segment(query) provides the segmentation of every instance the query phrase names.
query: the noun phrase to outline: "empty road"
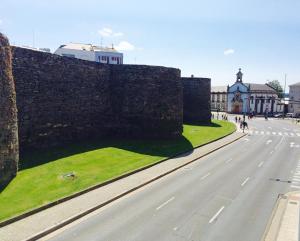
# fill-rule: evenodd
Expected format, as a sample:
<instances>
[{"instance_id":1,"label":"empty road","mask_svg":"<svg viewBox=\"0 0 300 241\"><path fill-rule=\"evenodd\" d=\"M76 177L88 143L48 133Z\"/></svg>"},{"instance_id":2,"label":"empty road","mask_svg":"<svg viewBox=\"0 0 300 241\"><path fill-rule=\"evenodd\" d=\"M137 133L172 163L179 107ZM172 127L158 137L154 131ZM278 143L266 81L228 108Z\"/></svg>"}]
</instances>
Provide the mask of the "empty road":
<instances>
[{"instance_id":1,"label":"empty road","mask_svg":"<svg viewBox=\"0 0 300 241\"><path fill-rule=\"evenodd\" d=\"M67 240L140 241L171 240L232 241L260 241L265 229L278 195L294 190L300 190L300 128L288 121L272 119L268 121L258 118L248 122L250 128L249 135L232 144L205 157L133 193L58 231L47 238L54 241Z\"/></svg>"}]
</instances>

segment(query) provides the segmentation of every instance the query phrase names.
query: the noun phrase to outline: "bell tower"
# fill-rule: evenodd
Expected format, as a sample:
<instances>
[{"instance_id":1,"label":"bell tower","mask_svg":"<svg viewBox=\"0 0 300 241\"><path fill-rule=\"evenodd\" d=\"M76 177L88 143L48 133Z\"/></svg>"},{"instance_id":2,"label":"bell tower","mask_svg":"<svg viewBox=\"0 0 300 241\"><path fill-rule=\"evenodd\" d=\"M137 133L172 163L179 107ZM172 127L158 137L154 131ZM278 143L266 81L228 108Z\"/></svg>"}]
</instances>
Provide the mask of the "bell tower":
<instances>
[{"instance_id":1,"label":"bell tower","mask_svg":"<svg viewBox=\"0 0 300 241\"><path fill-rule=\"evenodd\" d=\"M241 69L241 68L239 68L239 72L235 75L237 76L236 82L238 82L242 83L243 72L242 74Z\"/></svg>"}]
</instances>

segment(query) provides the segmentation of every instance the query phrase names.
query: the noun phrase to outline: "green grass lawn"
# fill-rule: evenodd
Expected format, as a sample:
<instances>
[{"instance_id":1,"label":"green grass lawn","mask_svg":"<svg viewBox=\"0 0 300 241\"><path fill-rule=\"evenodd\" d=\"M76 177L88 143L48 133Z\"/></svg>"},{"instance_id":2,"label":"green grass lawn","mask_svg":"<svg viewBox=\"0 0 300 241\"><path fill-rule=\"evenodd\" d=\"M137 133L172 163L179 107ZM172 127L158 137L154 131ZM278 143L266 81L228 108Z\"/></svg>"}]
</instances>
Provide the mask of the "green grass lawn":
<instances>
[{"instance_id":1,"label":"green grass lawn","mask_svg":"<svg viewBox=\"0 0 300 241\"><path fill-rule=\"evenodd\" d=\"M234 131L235 127L232 123L221 121L214 121L211 126L198 126L184 125L184 131L183 136L180 140L172 141L161 140L159 141L115 140L98 141L98 142L70 145L64 148L57 148L46 152L25 154L20 161L20 170L16 178L0 192L0 221L4 220L79 191L147 165L151 164L180 152L191 150L193 147L201 145L226 135ZM76 178L74 179L64 177L63 175L71 172L75 173Z\"/></svg>"}]
</instances>

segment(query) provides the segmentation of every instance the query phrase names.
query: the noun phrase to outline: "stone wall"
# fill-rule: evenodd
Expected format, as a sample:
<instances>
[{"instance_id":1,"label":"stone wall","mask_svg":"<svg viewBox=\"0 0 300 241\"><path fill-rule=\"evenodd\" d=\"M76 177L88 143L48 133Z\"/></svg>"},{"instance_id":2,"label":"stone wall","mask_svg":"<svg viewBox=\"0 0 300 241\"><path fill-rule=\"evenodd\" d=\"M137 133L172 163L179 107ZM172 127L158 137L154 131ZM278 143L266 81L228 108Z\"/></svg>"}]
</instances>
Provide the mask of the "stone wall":
<instances>
[{"instance_id":1,"label":"stone wall","mask_svg":"<svg viewBox=\"0 0 300 241\"><path fill-rule=\"evenodd\" d=\"M114 135L141 138L173 138L181 135L183 114L182 107L182 87L179 69L148 66L126 65L107 65L54 55L22 48L13 47L13 73L16 87L19 127L20 148L32 147L37 148L60 144L73 141Z\"/></svg>"},{"instance_id":2,"label":"stone wall","mask_svg":"<svg viewBox=\"0 0 300 241\"><path fill-rule=\"evenodd\" d=\"M182 78L183 86L183 118L185 123L192 123L197 124L202 123L206 124L211 122L210 98L211 84L211 79L207 78L198 78L192 77L190 78Z\"/></svg>"},{"instance_id":3,"label":"stone wall","mask_svg":"<svg viewBox=\"0 0 300 241\"><path fill-rule=\"evenodd\" d=\"M0 33L0 186L8 182L15 176L17 172L18 160L18 139L16 99L15 98L15 89L12 72L12 68L11 49L8 42L7 38Z\"/></svg>"}]
</instances>

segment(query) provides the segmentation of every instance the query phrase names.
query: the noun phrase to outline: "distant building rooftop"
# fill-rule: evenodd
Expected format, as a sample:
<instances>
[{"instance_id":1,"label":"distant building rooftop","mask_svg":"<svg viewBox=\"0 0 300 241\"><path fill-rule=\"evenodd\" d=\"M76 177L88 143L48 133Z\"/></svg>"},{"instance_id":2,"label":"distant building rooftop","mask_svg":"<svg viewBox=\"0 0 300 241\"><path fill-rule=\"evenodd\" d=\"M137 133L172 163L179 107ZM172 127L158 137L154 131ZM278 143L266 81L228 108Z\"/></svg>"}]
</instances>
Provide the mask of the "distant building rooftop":
<instances>
[{"instance_id":1,"label":"distant building rooftop","mask_svg":"<svg viewBox=\"0 0 300 241\"><path fill-rule=\"evenodd\" d=\"M289 85L290 86L300 86L300 82L297 82L297 83Z\"/></svg>"},{"instance_id":2,"label":"distant building rooftop","mask_svg":"<svg viewBox=\"0 0 300 241\"><path fill-rule=\"evenodd\" d=\"M118 51L112 47L112 48L96 46L91 44L72 43L71 43L67 44L65 44L60 46L59 48L69 49L78 50L95 51L109 52L113 52L117 53Z\"/></svg>"},{"instance_id":3,"label":"distant building rooftop","mask_svg":"<svg viewBox=\"0 0 300 241\"><path fill-rule=\"evenodd\" d=\"M211 88L211 92L227 92L227 86L212 86Z\"/></svg>"},{"instance_id":4,"label":"distant building rooftop","mask_svg":"<svg viewBox=\"0 0 300 241\"><path fill-rule=\"evenodd\" d=\"M254 92L258 91L256 92L262 92L277 93L275 89L270 86L266 84L258 84L248 83L244 83L249 89L250 91Z\"/></svg>"}]
</instances>

